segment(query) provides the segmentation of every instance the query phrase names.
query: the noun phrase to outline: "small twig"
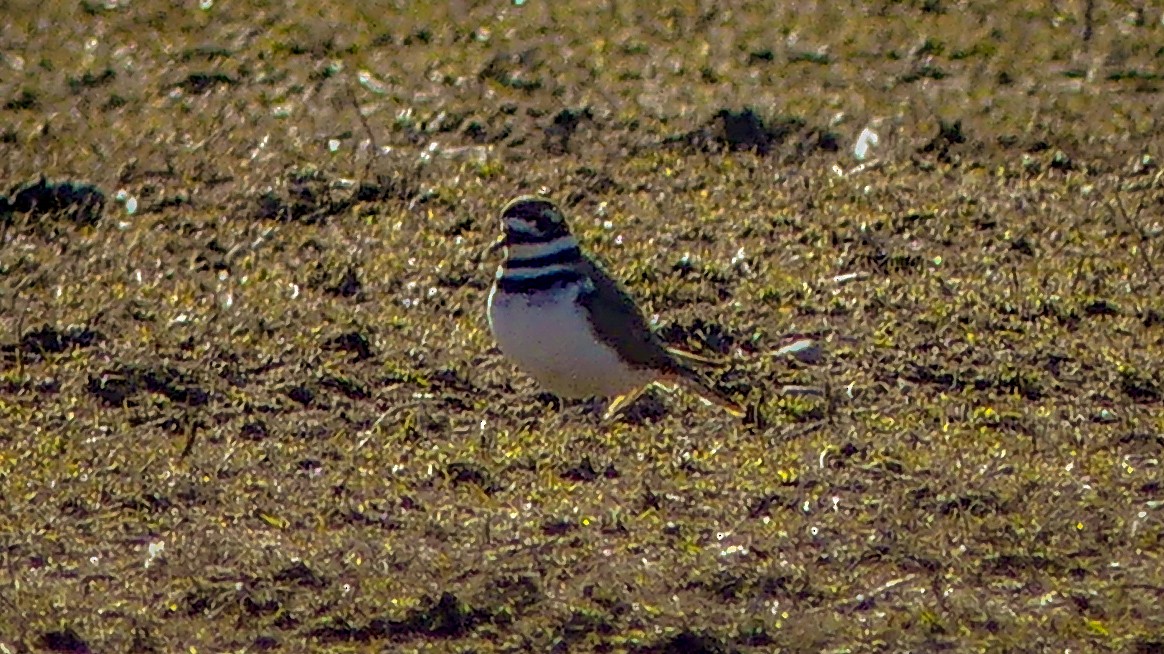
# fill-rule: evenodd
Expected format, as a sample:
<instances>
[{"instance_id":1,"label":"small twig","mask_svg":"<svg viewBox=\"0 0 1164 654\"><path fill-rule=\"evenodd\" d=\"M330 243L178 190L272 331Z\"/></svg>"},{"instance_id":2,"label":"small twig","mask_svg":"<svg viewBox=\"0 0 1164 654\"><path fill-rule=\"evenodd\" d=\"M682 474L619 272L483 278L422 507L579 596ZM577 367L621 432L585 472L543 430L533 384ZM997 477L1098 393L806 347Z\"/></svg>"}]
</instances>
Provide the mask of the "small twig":
<instances>
[{"instance_id":1,"label":"small twig","mask_svg":"<svg viewBox=\"0 0 1164 654\"><path fill-rule=\"evenodd\" d=\"M23 278L14 288L12 293L10 315L17 315L15 342L14 346L15 350L17 376L22 384L25 379L23 352L24 348L23 339L24 322L28 312L27 304L18 314L16 309L17 301L23 288L30 283L31 275Z\"/></svg>"},{"instance_id":2,"label":"small twig","mask_svg":"<svg viewBox=\"0 0 1164 654\"><path fill-rule=\"evenodd\" d=\"M185 444L179 456L179 459L185 459L192 451L197 439L197 421L188 417L187 418L187 432Z\"/></svg>"},{"instance_id":3,"label":"small twig","mask_svg":"<svg viewBox=\"0 0 1164 654\"><path fill-rule=\"evenodd\" d=\"M1084 14L1084 25L1081 35L1084 43L1088 43L1092 38L1094 31L1094 18L1095 0L1088 0L1085 5Z\"/></svg>"},{"instance_id":4,"label":"small twig","mask_svg":"<svg viewBox=\"0 0 1164 654\"><path fill-rule=\"evenodd\" d=\"M835 426L837 423L838 403L839 404L832 381L832 375L826 371L824 385L824 394L826 399L827 407L826 419L829 425Z\"/></svg>"},{"instance_id":5,"label":"small twig","mask_svg":"<svg viewBox=\"0 0 1164 654\"><path fill-rule=\"evenodd\" d=\"M1016 304L1020 304L1023 310L1021 314L1026 315L1026 299L1021 292L1021 287L1017 265L1012 259L1010 269L1011 277L1012 293L1016 299Z\"/></svg>"},{"instance_id":6,"label":"small twig","mask_svg":"<svg viewBox=\"0 0 1164 654\"><path fill-rule=\"evenodd\" d=\"M367 134L372 152L372 156L368 160L364 168L363 175L364 180L368 178L373 164L379 155L380 151L375 135L368 121L361 111L358 102L358 100L350 84L346 84L345 88L358 120ZM358 153L358 147L352 151Z\"/></svg>"},{"instance_id":7,"label":"small twig","mask_svg":"<svg viewBox=\"0 0 1164 654\"><path fill-rule=\"evenodd\" d=\"M1113 205L1118 209L1118 215L1125 222L1127 226L1135 231L1140 239L1139 253L1152 279L1156 278L1155 268L1147 251L1150 239L1140 220L1144 204L1140 202L1135 212L1134 218L1126 209L1119 188L1114 190L1114 201L1108 204L1110 210Z\"/></svg>"},{"instance_id":8,"label":"small twig","mask_svg":"<svg viewBox=\"0 0 1164 654\"><path fill-rule=\"evenodd\" d=\"M825 427L826 423L822 420L798 426L793 426L783 431L780 436L782 442L788 442L808 435Z\"/></svg>"},{"instance_id":9,"label":"small twig","mask_svg":"<svg viewBox=\"0 0 1164 654\"><path fill-rule=\"evenodd\" d=\"M367 428L360 433L361 438L355 446L355 450L361 449L365 445L374 437L374 433L384 422L388 418L390 414L397 413L401 410L422 405L419 399L407 402L394 404L380 414L380 416ZM386 390L391 390L397 386L394 386Z\"/></svg>"},{"instance_id":10,"label":"small twig","mask_svg":"<svg viewBox=\"0 0 1164 654\"><path fill-rule=\"evenodd\" d=\"M7 243L9 231L16 220L14 211L10 209L7 197L0 195L0 247Z\"/></svg>"},{"instance_id":11,"label":"small twig","mask_svg":"<svg viewBox=\"0 0 1164 654\"><path fill-rule=\"evenodd\" d=\"M913 580L917 575L912 573L900 578L891 580L878 587L858 595L853 601L855 604L859 605L886 593L896 587L900 585Z\"/></svg>"},{"instance_id":12,"label":"small twig","mask_svg":"<svg viewBox=\"0 0 1164 654\"><path fill-rule=\"evenodd\" d=\"M1074 294L1084 273L1083 272L1084 265L1089 261L1090 256L1085 254L1079 258L1079 260L1072 275L1071 284L1069 288L1069 294Z\"/></svg>"},{"instance_id":13,"label":"small twig","mask_svg":"<svg viewBox=\"0 0 1164 654\"><path fill-rule=\"evenodd\" d=\"M23 381L24 377L23 356L23 327L26 311L21 311L18 316L16 326L15 352L17 376L19 380ZM18 296L18 292L14 292L12 298L12 311L15 315L16 311L16 301Z\"/></svg>"}]
</instances>

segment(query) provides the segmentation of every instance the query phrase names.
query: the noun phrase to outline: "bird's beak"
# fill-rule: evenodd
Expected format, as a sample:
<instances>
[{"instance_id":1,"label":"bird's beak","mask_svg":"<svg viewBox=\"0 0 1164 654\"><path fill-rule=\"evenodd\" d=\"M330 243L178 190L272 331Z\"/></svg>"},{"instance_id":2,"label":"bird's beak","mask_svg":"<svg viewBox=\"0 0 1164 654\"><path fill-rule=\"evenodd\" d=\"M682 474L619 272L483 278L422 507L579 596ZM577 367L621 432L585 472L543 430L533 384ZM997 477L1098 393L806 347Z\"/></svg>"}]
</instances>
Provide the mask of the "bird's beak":
<instances>
[{"instance_id":1,"label":"bird's beak","mask_svg":"<svg viewBox=\"0 0 1164 654\"><path fill-rule=\"evenodd\" d=\"M488 247L487 252L490 256L505 246L506 237L504 233L497 238L497 240Z\"/></svg>"}]
</instances>

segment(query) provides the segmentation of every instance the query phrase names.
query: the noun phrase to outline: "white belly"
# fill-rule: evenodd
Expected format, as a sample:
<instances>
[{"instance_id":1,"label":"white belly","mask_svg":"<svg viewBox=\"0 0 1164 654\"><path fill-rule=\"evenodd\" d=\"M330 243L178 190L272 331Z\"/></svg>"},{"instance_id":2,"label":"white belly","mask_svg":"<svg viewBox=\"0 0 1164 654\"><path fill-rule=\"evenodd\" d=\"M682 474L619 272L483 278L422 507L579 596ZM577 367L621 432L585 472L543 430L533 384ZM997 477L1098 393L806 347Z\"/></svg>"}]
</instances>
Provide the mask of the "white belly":
<instances>
[{"instance_id":1,"label":"white belly","mask_svg":"<svg viewBox=\"0 0 1164 654\"><path fill-rule=\"evenodd\" d=\"M495 286L489 294L488 317L490 328L501 351L521 369L557 396L572 398L597 396L614 397L638 388L652 381L655 376L651 372L629 366L622 362L611 348L598 340L593 333L582 309L575 304L578 287L567 286L529 295L500 293Z\"/></svg>"}]
</instances>

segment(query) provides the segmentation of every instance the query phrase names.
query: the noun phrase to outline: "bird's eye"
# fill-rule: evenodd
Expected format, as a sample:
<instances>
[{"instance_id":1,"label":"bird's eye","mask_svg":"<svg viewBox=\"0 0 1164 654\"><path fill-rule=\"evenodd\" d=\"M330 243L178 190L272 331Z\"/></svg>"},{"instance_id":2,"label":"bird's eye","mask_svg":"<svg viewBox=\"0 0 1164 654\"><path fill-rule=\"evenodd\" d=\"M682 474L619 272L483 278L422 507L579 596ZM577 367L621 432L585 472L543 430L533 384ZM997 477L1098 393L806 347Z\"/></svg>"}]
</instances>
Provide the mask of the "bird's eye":
<instances>
[{"instance_id":1,"label":"bird's eye","mask_svg":"<svg viewBox=\"0 0 1164 654\"><path fill-rule=\"evenodd\" d=\"M541 213L538 220L539 226L544 229L549 229L556 225L560 222L560 216L554 210L546 210Z\"/></svg>"}]
</instances>

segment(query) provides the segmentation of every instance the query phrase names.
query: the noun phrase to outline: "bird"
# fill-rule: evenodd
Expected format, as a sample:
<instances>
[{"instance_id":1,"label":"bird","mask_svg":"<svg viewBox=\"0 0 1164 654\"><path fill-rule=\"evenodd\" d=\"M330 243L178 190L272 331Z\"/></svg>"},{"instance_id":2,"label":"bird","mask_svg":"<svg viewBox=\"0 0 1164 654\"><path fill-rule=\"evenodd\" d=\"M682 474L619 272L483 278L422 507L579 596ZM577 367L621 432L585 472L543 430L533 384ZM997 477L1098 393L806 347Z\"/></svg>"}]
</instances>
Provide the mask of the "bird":
<instances>
[{"instance_id":1,"label":"bird","mask_svg":"<svg viewBox=\"0 0 1164 654\"><path fill-rule=\"evenodd\" d=\"M638 305L625 289L580 247L557 203L545 197L526 195L510 200L500 212L501 235L489 250L505 249L488 296L487 313L489 328L502 354L555 396L572 399L592 397L611 398L602 420L613 419L652 385L668 388L681 387L741 418L747 414L743 405L710 384L694 367L717 364L721 362L667 346L650 327Z\"/></svg>"}]
</instances>

